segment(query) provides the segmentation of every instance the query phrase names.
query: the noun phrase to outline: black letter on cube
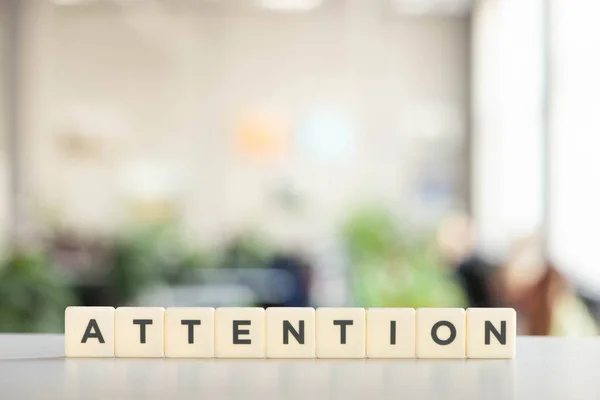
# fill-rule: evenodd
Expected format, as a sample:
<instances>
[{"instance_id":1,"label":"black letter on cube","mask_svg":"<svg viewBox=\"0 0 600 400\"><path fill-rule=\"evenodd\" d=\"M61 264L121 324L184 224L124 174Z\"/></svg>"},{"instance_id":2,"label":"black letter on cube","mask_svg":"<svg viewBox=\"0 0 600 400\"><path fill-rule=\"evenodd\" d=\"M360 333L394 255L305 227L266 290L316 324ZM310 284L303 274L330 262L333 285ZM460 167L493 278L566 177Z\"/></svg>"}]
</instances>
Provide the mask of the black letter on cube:
<instances>
[{"instance_id":1,"label":"black letter on cube","mask_svg":"<svg viewBox=\"0 0 600 400\"><path fill-rule=\"evenodd\" d=\"M201 320L182 320L181 323L183 325L187 325L188 327L188 344L193 344L194 342L194 326L197 325L201 325Z\"/></svg>"},{"instance_id":2,"label":"black letter on cube","mask_svg":"<svg viewBox=\"0 0 600 400\"><path fill-rule=\"evenodd\" d=\"M499 342L499 343L506 346L506 321L501 321L501 332L498 332L490 321L485 321L485 344L490 346L491 338L491 332Z\"/></svg>"},{"instance_id":3,"label":"black letter on cube","mask_svg":"<svg viewBox=\"0 0 600 400\"><path fill-rule=\"evenodd\" d=\"M304 321L299 321L299 331L301 332L296 331L290 322L284 319L283 324L283 333L284 337L283 342L285 345L289 344L289 333L291 333L299 344L305 344Z\"/></svg>"},{"instance_id":4,"label":"black letter on cube","mask_svg":"<svg viewBox=\"0 0 600 400\"><path fill-rule=\"evenodd\" d=\"M102 335L97 323L98 322L94 319L90 319L82 339L80 343L87 343L88 338L97 338L99 342L100 343L104 344L105 342ZM94 332L91 331L93 330Z\"/></svg>"},{"instance_id":5,"label":"black letter on cube","mask_svg":"<svg viewBox=\"0 0 600 400\"><path fill-rule=\"evenodd\" d=\"M251 344L251 339L241 339L240 340L239 335L244 334L250 334L249 330L241 330L240 331L239 326L244 325L251 325L251 321L249 320L234 320L233 323L233 344Z\"/></svg>"},{"instance_id":6,"label":"black letter on cube","mask_svg":"<svg viewBox=\"0 0 600 400\"><path fill-rule=\"evenodd\" d=\"M339 325L341 327L340 330L340 344L346 344L346 327L349 325L353 325L353 321L351 320L334 320L333 324L335 325Z\"/></svg>"},{"instance_id":7,"label":"black letter on cube","mask_svg":"<svg viewBox=\"0 0 600 400\"><path fill-rule=\"evenodd\" d=\"M455 340L456 336L456 328L451 322L447 321L439 321L433 325L431 331L431 335L434 342L439 345L449 345ZM445 340L440 339L437 334L438 329L442 326L445 326L449 328L450 332L450 336Z\"/></svg>"},{"instance_id":8,"label":"black letter on cube","mask_svg":"<svg viewBox=\"0 0 600 400\"><path fill-rule=\"evenodd\" d=\"M140 326L140 343L145 345L146 341L146 325L152 325L153 321L150 319L137 319L133 320L133 324L141 325Z\"/></svg>"}]
</instances>

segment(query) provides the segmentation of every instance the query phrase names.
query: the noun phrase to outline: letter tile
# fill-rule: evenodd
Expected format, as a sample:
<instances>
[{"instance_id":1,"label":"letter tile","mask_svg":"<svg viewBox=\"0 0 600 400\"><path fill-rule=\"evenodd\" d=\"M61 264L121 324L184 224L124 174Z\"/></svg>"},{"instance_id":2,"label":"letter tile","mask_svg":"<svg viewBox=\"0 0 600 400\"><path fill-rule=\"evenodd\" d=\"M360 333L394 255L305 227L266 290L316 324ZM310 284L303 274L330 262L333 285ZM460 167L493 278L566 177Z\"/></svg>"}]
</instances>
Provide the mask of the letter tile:
<instances>
[{"instance_id":1,"label":"letter tile","mask_svg":"<svg viewBox=\"0 0 600 400\"><path fill-rule=\"evenodd\" d=\"M365 320L365 312L364 308L318 308L316 311L316 355L319 358L365 358L366 325Z\"/></svg>"},{"instance_id":2,"label":"letter tile","mask_svg":"<svg viewBox=\"0 0 600 400\"><path fill-rule=\"evenodd\" d=\"M65 309L65 353L67 357L113 357L115 350L115 309L112 307L82 307L72 306Z\"/></svg>"},{"instance_id":3,"label":"letter tile","mask_svg":"<svg viewBox=\"0 0 600 400\"><path fill-rule=\"evenodd\" d=\"M164 357L164 316L165 310L161 307L118 307L115 313L115 353L116 357Z\"/></svg>"},{"instance_id":4,"label":"letter tile","mask_svg":"<svg viewBox=\"0 0 600 400\"><path fill-rule=\"evenodd\" d=\"M514 358L516 351L516 313L514 309L510 308L469 308L467 311L467 358Z\"/></svg>"},{"instance_id":5,"label":"letter tile","mask_svg":"<svg viewBox=\"0 0 600 400\"><path fill-rule=\"evenodd\" d=\"M266 309L266 354L268 358L315 358L315 312L314 308L294 308L277 307Z\"/></svg>"},{"instance_id":6,"label":"letter tile","mask_svg":"<svg viewBox=\"0 0 600 400\"><path fill-rule=\"evenodd\" d=\"M421 308L416 310L416 322L417 326L416 333L416 354L418 358L464 358L466 353L466 325L465 310L460 308Z\"/></svg>"},{"instance_id":7,"label":"letter tile","mask_svg":"<svg viewBox=\"0 0 600 400\"><path fill-rule=\"evenodd\" d=\"M366 350L368 358L415 358L415 310L412 308L371 308L367 310L367 343Z\"/></svg>"},{"instance_id":8,"label":"letter tile","mask_svg":"<svg viewBox=\"0 0 600 400\"><path fill-rule=\"evenodd\" d=\"M234 307L230 308L225 307L223 308L217 308L215 314L215 356L219 358L265 358L265 310L262 308L238 308Z\"/></svg>"},{"instance_id":9,"label":"letter tile","mask_svg":"<svg viewBox=\"0 0 600 400\"><path fill-rule=\"evenodd\" d=\"M215 308L206 307L208 308L186 307L179 308L167 308L165 312L165 356L171 358L210 358L214 357L214 328Z\"/></svg>"}]
</instances>

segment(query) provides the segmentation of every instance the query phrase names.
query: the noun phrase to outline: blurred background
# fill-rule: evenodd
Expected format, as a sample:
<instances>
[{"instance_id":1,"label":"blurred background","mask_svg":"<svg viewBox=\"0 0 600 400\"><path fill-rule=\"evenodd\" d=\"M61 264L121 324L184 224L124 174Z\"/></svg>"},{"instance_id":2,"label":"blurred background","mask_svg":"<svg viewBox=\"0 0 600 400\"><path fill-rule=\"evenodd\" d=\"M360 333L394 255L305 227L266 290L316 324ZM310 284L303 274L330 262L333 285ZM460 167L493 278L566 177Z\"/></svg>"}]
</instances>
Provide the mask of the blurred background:
<instances>
[{"instance_id":1,"label":"blurred background","mask_svg":"<svg viewBox=\"0 0 600 400\"><path fill-rule=\"evenodd\" d=\"M519 335L596 335L600 324L600 256L595 242L600 216L600 101L599 2L589 0L0 0L0 332L61 332L66 305L458 307L510 306L518 310Z\"/></svg>"}]
</instances>

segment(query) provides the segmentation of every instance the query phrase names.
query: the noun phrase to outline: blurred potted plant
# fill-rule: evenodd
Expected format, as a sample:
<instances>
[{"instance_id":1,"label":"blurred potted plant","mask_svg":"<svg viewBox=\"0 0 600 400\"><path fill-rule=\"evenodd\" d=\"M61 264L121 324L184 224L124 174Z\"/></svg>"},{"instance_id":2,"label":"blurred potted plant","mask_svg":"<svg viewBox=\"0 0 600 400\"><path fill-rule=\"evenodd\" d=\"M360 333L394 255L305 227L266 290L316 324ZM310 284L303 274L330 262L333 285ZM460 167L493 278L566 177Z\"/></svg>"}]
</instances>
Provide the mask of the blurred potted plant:
<instances>
[{"instance_id":1,"label":"blurred potted plant","mask_svg":"<svg viewBox=\"0 0 600 400\"><path fill-rule=\"evenodd\" d=\"M235 237L219 252L218 257L217 266L224 268L240 269L259 268L266 268L270 265L273 254L273 251L268 244L268 241L258 233L253 231L245 231Z\"/></svg>"},{"instance_id":2,"label":"blurred potted plant","mask_svg":"<svg viewBox=\"0 0 600 400\"><path fill-rule=\"evenodd\" d=\"M212 265L209 257L197 249L191 250L186 247L177 233L177 226L166 225L131 232L126 236L120 236L113 241L110 247L111 255L110 268L107 275L107 284L112 288L119 302L125 302L134 298L140 291L148 286L166 284L172 285L194 281L198 283L198 275L193 271Z\"/></svg>"},{"instance_id":3,"label":"blurred potted plant","mask_svg":"<svg viewBox=\"0 0 600 400\"><path fill-rule=\"evenodd\" d=\"M35 251L18 249L11 252L7 259L0 263L0 332L63 332L65 307L75 304L75 298L70 290L64 277L60 275L48 260L43 253Z\"/></svg>"},{"instance_id":4,"label":"blurred potted plant","mask_svg":"<svg viewBox=\"0 0 600 400\"><path fill-rule=\"evenodd\" d=\"M424 240L404 234L397 226L395 217L384 207L364 207L353 213L343 226L343 235L347 248L352 268L351 283L358 305L369 307L438 307L461 306L465 304L464 296L460 288L446 272L440 259L428 240Z\"/></svg>"},{"instance_id":5,"label":"blurred potted plant","mask_svg":"<svg viewBox=\"0 0 600 400\"><path fill-rule=\"evenodd\" d=\"M175 222L139 226L108 238L97 236L88 237L77 232L55 228L47 244L49 255L64 274L70 277L70 283L83 305L119 305L128 304L136 299L137 295L152 286L173 285L184 283L198 283L200 275L194 272L211 264L210 259L200 250L188 247L179 235L180 228Z\"/></svg>"}]
</instances>

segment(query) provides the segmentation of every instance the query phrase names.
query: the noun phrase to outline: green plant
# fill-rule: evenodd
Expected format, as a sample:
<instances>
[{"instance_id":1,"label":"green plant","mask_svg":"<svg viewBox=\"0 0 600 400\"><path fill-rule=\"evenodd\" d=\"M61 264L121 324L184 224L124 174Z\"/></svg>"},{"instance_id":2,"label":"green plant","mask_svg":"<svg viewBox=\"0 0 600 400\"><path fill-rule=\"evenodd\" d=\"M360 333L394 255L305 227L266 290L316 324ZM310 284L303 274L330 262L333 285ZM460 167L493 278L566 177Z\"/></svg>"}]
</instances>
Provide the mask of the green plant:
<instances>
[{"instance_id":1,"label":"green plant","mask_svg":"<svg viewBox=\"0 0 600 400\"><path fill-rule=\"evenodd\" d=\"M194 270L212 265L212 261L202 251L189 249L179 235L177 226L172 225L165 225L131 231L126 235L122 235L114 238L109 246L110 258L110 264L106 283L114 293L119 303L129 302L145 287L160 284L174 284L188 282L190 278L195 278Z\"/></svg>"},{"instance_id":2,"label":"green plant","mask_svg":"<svg viewBox=\"0 0 600 400\"><path fill-rule=\"evenodd\" d=\"M13 250L9 255L0 265L0 332L63 332L65 306L74 305L75 299L65 280L50 263L43 253L29 250Z\"/></svg>"},{"instance_id":3,"label":"green plant","mask_svg":"<svg viewBox=\"0 0 600 400\"><path fill-rule=\"evenodd\" d=\"M246 231L237 236L220 251L217 257L217 262L218 266L226 268L263 268L268 266L274 252L269 245L267 239L258 233L253 231Z\"/></svg>"},{"instance_id":4,"label":"green plant","mask_svg":"<svg viewBox=\"0 0 600 400\"><path fill-rule=\"evenodd\" d=\"M384 207L370 206L356 211L343 225L343 236L351 263L351 284L358 305L370 307L428 307L461 306L465 304L464 295L460 288L446 271L439 256L433 249L429 241L402 232L394 216Z\"/></svg>"}]
</instances>

